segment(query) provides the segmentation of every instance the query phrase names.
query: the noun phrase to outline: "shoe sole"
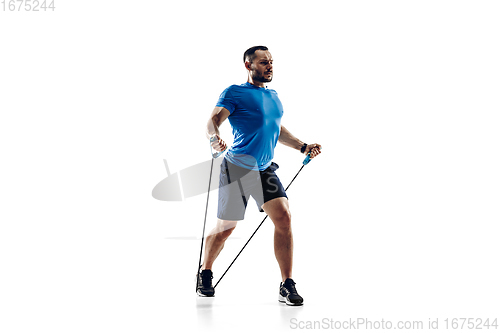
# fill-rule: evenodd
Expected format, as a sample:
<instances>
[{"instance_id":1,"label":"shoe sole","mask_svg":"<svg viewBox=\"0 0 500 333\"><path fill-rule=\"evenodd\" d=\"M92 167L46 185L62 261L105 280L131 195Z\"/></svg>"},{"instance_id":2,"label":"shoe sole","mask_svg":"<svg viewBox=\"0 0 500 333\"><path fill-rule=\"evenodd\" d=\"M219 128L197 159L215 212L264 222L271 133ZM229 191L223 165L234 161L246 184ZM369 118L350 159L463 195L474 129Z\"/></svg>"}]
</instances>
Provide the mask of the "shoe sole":
<instances>
[{"instance_id":1,"label":"shoe sole","mask_svg":"<svg viewBox=\"0 0 500 333\"><path fill-rule=\"evenodd\" d=\"M201 297L214 297L214 295L206 295L202 293L198 290L197 291L197 295Z\"/></svg>"},{"instance_id":2,"label":"shoe sole","mask_svg":"<svg viewBox=\"0 0 500 333\"><path fill-rule=\"evenodd\" d=\"M294 303L290 302L287 298L282 296L283 295L279 295L279 297L278 301L282 303L286 303L286 305L293 306L301 306L303 305L303 301L302 303Z\"/></svg>"}]
</instances>

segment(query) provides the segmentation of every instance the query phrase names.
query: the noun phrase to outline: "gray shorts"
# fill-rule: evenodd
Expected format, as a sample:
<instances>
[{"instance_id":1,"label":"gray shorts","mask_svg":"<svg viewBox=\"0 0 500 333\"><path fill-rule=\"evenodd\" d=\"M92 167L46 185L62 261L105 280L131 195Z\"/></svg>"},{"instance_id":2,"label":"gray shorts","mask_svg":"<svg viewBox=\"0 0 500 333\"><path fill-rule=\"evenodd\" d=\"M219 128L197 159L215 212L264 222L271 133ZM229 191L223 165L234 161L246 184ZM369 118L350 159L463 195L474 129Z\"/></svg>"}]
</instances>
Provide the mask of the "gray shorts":
<instances>
[{"instance_id":1,"label":"gray shorts","mask_svg":"<svg viewBox=\"0 0 500 333\"><path fill-rule=\"evenodd\" d=\"M266 202L279 197L284 197L288 199L284 188L275 172L279 167L274 161L266 170L258 171L243 168L231 163L224 158L221 164L220 171L218 208L218 218L224 220L231 220L236 221L243 220L245 213L249 196L253 197L257 204L259 210L263 212L261 206Z\"/></svg>"}]
</instances>

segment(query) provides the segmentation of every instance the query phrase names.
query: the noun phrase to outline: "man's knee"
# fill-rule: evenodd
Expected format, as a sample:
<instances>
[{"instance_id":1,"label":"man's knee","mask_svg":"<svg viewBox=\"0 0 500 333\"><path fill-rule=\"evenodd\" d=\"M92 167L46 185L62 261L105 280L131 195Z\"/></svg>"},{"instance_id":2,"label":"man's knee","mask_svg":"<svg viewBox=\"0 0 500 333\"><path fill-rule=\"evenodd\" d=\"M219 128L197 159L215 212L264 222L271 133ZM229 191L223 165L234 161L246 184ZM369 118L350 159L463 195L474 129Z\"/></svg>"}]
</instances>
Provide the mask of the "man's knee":
<instances>
[{"instance_id":1,"label":"man's knee","mask_svg":"<svg viewBox=\"0 0 500 333\"><path fill-rule=\"evenodd\" d=\"M284 230L288 230L291 229L291 214L289 209L283 208L283 209L279 211L276 215L274 223L276 228Z\"/></svg>"},{"instance_id":2,"label":"man's knee","mask_svg":"<svg viewBox=\"0 0 500 333\"><path fill-rule=\"evenodd\" d=\"M236 226L237 222L238 221L234 221L224 220L218 219L217 224L217 236L223 238L228 238Z\"/></svg>"}]
</instances>

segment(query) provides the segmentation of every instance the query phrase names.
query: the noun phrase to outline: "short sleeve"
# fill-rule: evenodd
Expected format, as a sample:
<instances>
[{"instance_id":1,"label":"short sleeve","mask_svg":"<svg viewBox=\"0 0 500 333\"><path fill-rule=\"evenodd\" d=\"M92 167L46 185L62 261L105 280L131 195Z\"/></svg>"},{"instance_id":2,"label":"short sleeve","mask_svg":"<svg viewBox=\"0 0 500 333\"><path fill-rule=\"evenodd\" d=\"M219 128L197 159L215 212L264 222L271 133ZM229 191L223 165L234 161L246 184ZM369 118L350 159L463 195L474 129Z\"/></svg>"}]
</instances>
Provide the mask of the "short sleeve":
<instances>
[{"instance_id":1,"label":"short sleeve","mask_svg":"<svg viewBox=\"0 0 500 333\"><path fill-rule=\"evenodd\" d=\"M231 87L227 87L221 94L216 105L216 107L223 107L225 108L232 114L235 109L236 105L236 101L230 91Z\"/></svg>"}]
</instances>

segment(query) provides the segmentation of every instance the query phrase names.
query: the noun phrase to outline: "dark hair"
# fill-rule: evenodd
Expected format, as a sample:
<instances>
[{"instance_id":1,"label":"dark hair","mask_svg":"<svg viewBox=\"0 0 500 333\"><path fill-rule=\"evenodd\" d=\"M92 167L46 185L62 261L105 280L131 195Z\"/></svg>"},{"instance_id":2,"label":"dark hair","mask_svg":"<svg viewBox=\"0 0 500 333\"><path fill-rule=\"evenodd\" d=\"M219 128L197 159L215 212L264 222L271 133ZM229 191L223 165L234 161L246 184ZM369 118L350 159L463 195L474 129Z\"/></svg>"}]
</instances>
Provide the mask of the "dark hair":
<instances>
[{"instance_id":1,"label":"dark hair","mask_svg":"<svg viewBox=\"0 0 500 333\"><path fill-rule=\"evenodd\" d=\"M255 56L255 51L260 50L266 51L269 49L265 46L254 46L245 51L243 59L244 63L247 61L251 62L255 59L256 55Z\"/></svg>"}]
</instances>

